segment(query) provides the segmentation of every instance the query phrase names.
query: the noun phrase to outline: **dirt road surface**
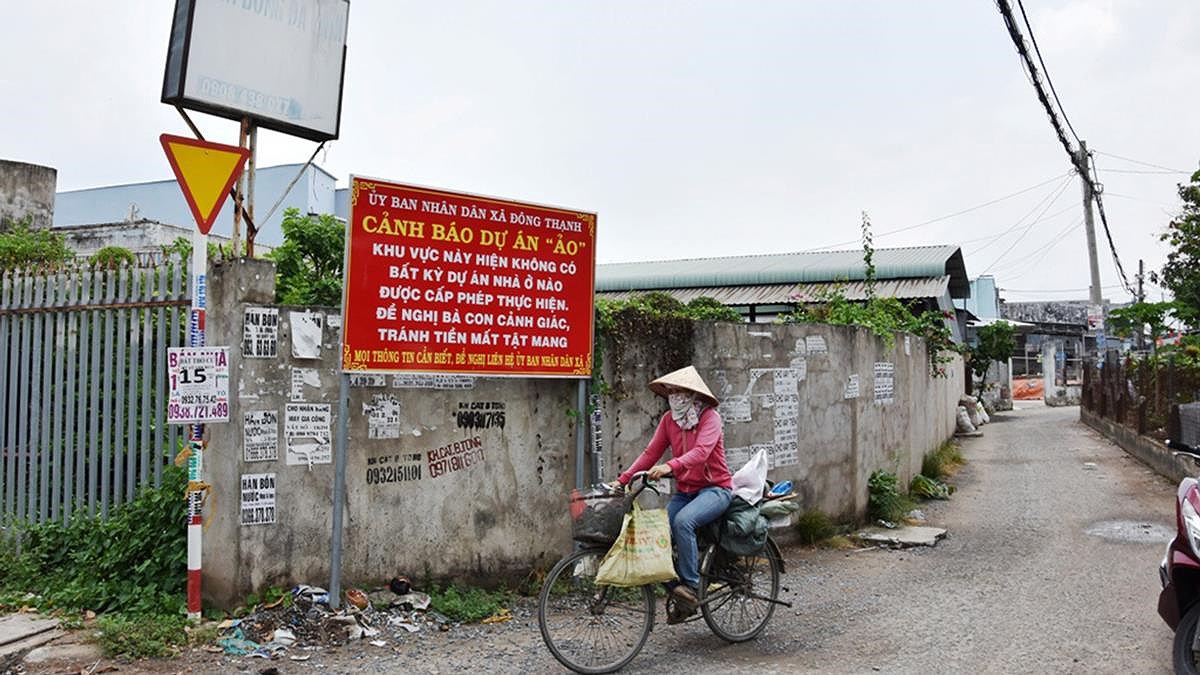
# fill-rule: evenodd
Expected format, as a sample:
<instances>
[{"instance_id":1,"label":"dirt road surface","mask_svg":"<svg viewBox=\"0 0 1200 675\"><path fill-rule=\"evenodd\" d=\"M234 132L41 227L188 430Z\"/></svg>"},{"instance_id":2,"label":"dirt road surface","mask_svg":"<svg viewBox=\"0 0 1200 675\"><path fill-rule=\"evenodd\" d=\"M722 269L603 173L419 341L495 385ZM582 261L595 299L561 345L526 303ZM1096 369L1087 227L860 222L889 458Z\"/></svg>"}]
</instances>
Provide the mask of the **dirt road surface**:
<instances>
[{"instance_id":1,"label":"dirt road surface","mask_svg":"<svg viewBox=\"0 0 1200 675\"><path fill-rule=\"evenodd\" d=\"M1047 408L1025 402L1026 409L996 415L982 437L962 441L968 463L953 480L958 490L950 501L922 505L929 524L949 529L948 537L932 549L842 551L787 549L786 594L795 607L778 611L766 632L752 643L725 645L700 622L667 627L661 614L647 645L626 673L1083 673L1170 673L1171 632L1156 615L1157 566L1173 524L1173 486L1078 422L1078 408ZM531 602L518 606L515 620L498 626L470 626L391 639L385 648L363 644L311 653L307 662L234 658L194 652L172 661L121 665L121 672L257 672L273 666L283 673L545 673L564 672L542 644Z\"/></svg>"}]
</instances>

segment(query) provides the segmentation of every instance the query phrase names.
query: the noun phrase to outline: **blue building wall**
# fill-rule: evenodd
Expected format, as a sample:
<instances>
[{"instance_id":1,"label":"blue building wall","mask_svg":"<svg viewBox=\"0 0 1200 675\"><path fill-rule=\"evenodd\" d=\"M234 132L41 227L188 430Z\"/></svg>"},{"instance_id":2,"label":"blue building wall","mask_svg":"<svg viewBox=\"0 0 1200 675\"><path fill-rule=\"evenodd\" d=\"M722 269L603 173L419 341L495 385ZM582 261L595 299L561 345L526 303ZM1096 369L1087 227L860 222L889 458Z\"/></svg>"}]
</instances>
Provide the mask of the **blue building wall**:
<instances>
[{"instance_id":1,"label":"blue building wall","mask_svg":"<svg viewBox=\"0 0 1200 675\"><path fill-rule=\"evenodd\" d=\"M1000 319L999 299L994 277L987 274L970 281L971 294L969 298L956 300L955 305L969 311L979 319Z\"/></svg>"},{"instance_id":2,"label":"blue building wall","mask_svg":"<svg viewBox=\"0 0 1200 675\"><path fill-rule=\"evenodd\" d=\"M133 219L147 219L189 228L194 226L195 221L179 187L174 179L58 192L55 199L54 226L60 226L120 222L130 219L131 208L136 208ZM281 219L285 208L297 208L302 213L334 214L336 209L335 199L336 179L320 167L309 165L268 221L259 224L256 242L273 246L282 243ZM265 216L300 170L303 163L257 168L255 175L255 214L261 218ZM213 226L212 233L228 236L232 234L232 200L227 200Z\"/></svg>"}]
</instances>

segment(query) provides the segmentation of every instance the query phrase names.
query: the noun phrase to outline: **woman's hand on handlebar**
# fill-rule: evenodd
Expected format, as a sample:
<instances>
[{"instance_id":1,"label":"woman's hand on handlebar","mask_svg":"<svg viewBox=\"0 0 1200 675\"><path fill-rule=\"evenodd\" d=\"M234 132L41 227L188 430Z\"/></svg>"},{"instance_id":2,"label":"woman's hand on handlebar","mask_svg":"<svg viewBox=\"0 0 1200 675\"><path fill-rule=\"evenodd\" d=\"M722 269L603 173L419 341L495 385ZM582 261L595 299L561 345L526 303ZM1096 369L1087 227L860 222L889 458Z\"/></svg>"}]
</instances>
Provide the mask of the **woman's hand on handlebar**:
<instances>
[{"instance_id":1,"label":"woman's hand on handlebar","mask_svg":"<svg viewBox=\"0 0 1200 675\"><path fill-rule=\"evenodd\" d=\"M652 466L647 472L647 477L651 480L657 480L665 476L672 475L672 468L666 463Z\"/></svg>"}]
</instances>

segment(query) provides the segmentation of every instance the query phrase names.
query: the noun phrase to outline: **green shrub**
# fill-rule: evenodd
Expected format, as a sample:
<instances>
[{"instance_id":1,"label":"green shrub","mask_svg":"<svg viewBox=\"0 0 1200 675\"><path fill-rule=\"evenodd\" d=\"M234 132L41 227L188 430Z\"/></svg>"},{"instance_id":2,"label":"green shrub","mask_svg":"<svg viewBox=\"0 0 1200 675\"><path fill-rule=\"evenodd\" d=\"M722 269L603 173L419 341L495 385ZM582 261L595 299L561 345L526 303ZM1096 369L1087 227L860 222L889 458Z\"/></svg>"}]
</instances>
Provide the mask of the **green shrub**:
<instances>
[{"instance_id":1,"label":"green shrub","mask_svg":"<svg viewBox=\"0 0 1200 675\"><path fill-rule=\"evenodd\" d=\"M99 250L89 258L89 262L94 266L106 269L114 269L127 266L131 266L135 264L137 260L136 256L133 251L127 248L118 246L106 246Z\"/></svg>"},{"instance_id":2,"label":"green shrub","mask_svg":"<svg viewBox=\"0 0 1200 675\"><path fill-rule=\"evenodd\" d=\"M880 520L894 523L902 520L904 516L916 506L913 500L906 494L899 491L899 480L895 473L877 470L870 477L868 483L869 494L868 507L869 516L873 520Z\"/></svg>"},{"instance_id":3,"label":"green shrub","mask_svg":"<svg viewBox=\"0 0 1200 675\"><path fill-rule=\"evenodd\" d=\"M822 542L832 537L837 533L837 529L830 517L819 509L808 509L801 513L797 517L795 528L798 540L805 545L810 545Z\"/></svg>"},{"instance_id":4,"label":"green shrub","mask_svg":"<svg viewBox=\"0 0 1200 675\"><path fill-rule=\"evenodd\" d=\"M132 501L112 509L107 520L77 512L68 526L55 521L19 528L20 547L19 554L11 540L0 555L0 593L31 592L39 598L31 603L46 608L126 612L137 615L171 615L182 611L186 584L186 504L183 498L187 475L183 469L171 466L165 468L161 487L143 487Z\"/></svg>"},{"instance_id":5,"label":"green shrub","mask_svg":"<svg viewBox=\"0 0 1200 675\"><path fill-rule=\"evenodd\" d=\"M743 316L736 310L711 297L702 296L689 301L683 311L687 317L697 320L721 321L730 322L743 322Z\"/></svg>"},{"instance_id":6,"label":"green shrub","mask_svg":"<svg viewBox=\"0 0 1200 675\"><path fill-rule=\"evenodd\" d=\"M98 621L98 631L96 638L106 657L153 658L173 656L179 647L188 642L185 617L179 615L148 615L137 617L118 615L100 617Z\"/></svg>"},{"instance_id":7,"label":"green shrub","mask_svg":"<svg viewBox=\"0 0 1200 675\"><path fill-rule=\"evenodd\" d=\"M478 622L495 614L506 606L509 600L508 593L501 591L489 591L479 588L463 588L453 584L440 589L435 588L430 594L432 608L453 621L464 623Z\"/></svg>"}]
</instances>

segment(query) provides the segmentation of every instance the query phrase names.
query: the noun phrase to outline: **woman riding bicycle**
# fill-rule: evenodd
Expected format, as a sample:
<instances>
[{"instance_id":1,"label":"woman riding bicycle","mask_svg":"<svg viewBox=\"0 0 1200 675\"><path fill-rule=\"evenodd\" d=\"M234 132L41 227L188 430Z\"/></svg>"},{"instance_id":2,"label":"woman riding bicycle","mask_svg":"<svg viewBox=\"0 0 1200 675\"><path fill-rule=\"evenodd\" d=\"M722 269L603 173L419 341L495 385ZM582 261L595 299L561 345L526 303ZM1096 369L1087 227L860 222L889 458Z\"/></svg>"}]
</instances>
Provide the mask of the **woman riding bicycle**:
<instances>
[{"instance_id":1,"label":"woman riding bicycle","mask_svg":"<svg viewBox=\"0 0 1200 675\"><path fill-rule=\"evenodd\" d=\"M648 385L650 390L668 400L669 410L662 416L653 436L645 449L629 468L611 485L626 485L635 473L645 470L651 480L673 475L677 488L668 506L668 515L677 555L674 567L681 582L670 588L677 612L668 617L668 623L675 623L695 612L698 606L699 585L697 529L719 518L729 506L732 496L731 473L726 461L721 418L716 409L718 403L693 365L659 377ZM657 464L669 446L674 457L665 463Z\"/></svg>"}]
</instances>

